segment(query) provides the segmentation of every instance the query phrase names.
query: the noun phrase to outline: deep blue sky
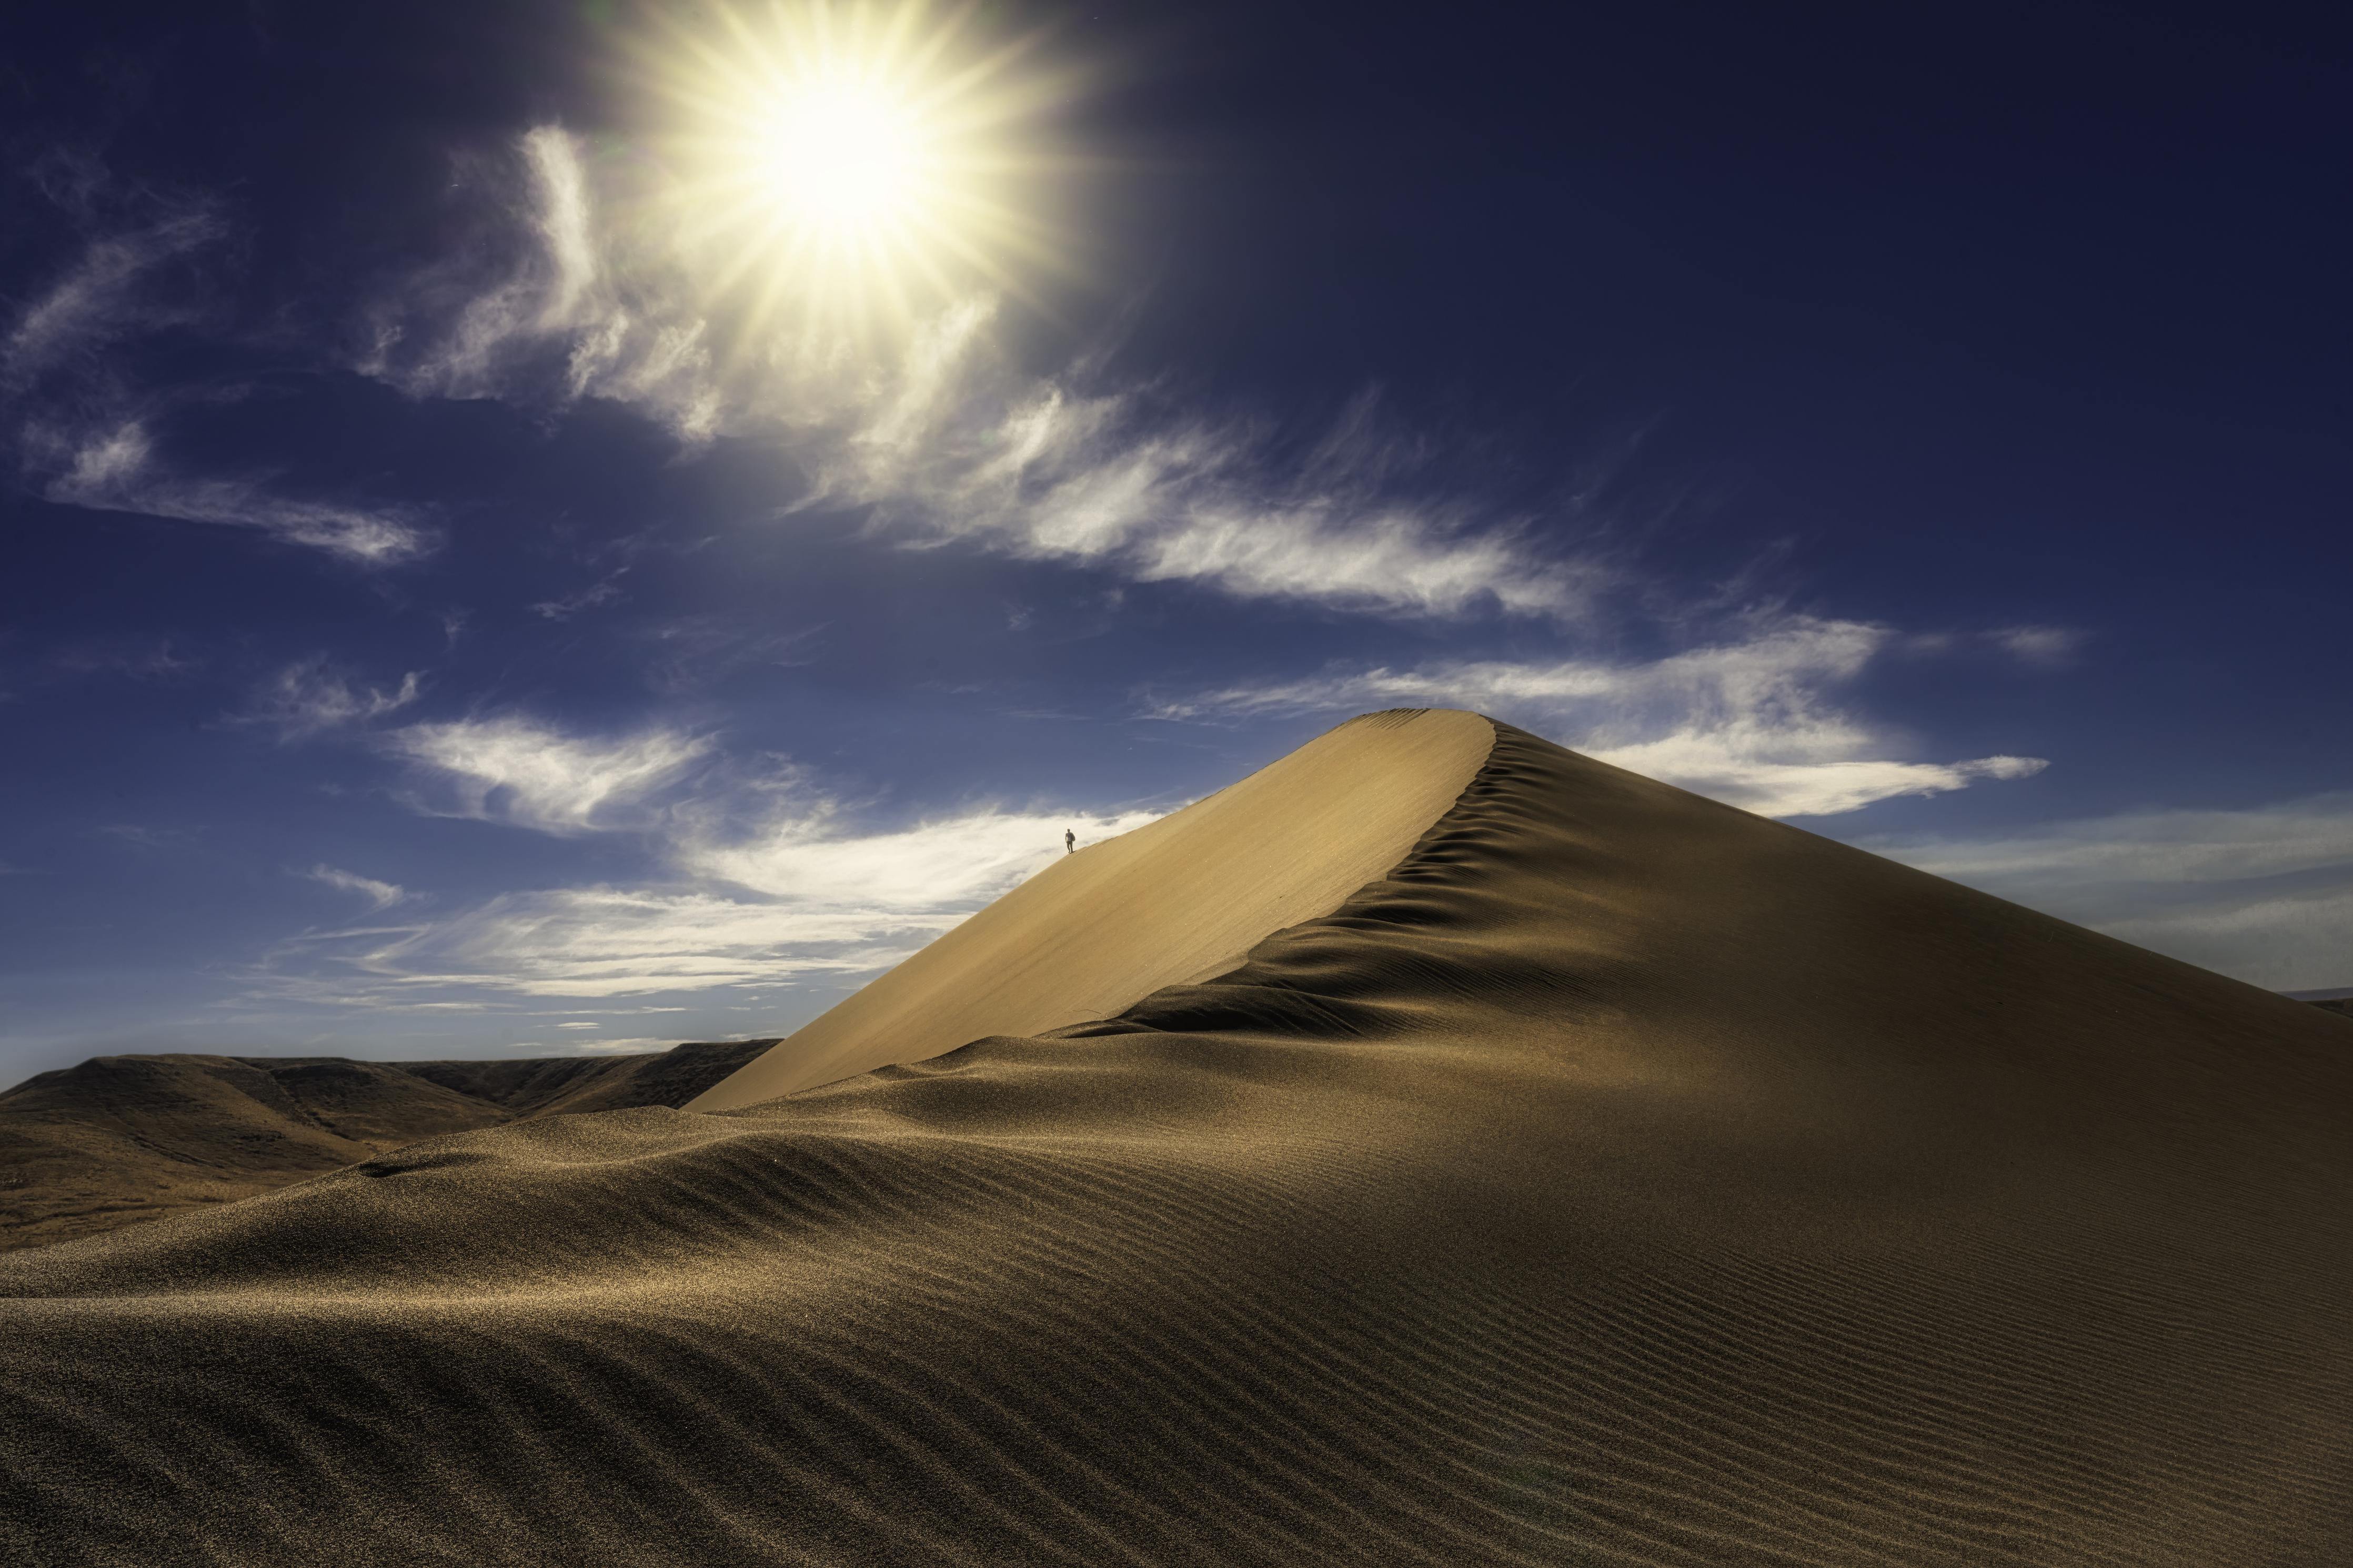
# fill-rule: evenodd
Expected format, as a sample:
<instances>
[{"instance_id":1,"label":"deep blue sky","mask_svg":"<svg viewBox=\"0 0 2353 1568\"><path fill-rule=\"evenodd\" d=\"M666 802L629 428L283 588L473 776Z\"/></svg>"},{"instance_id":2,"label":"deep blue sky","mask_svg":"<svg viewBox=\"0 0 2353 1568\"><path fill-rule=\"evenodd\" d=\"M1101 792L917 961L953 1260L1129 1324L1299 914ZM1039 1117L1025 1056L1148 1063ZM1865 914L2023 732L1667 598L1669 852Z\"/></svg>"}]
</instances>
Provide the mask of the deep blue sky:
<instances>
[{"instance_id":1,"label":"deep blue sky","mask_svg":"<svg viewBox=\"0 0 2353 1568\"><path fill-rule=\"evenodd\" d=\"M1025 44L980 89L1022 108L1002 133L1025 160L995 198L1047 237L852 330L816 371L805 316L708 289L714 248L678 249L702 195L655 81L715 21L691 5L182 4L20 7L0 25L0 395L6 441L0 576L0 1081L108 1048L480 1055L786 1031L1058 847L1201 795L1358 710L1415 701L1482 708L1581 748L2279 989L2353 984L2353 734L2344 721L2353 464L2353 54L2318 7L2138 16L2112 6L1463 7L1203 4L933 11L958 51ZM752 272L822 306L840 276L770 267L748 246Z\"/></svg>"}]
</instances>

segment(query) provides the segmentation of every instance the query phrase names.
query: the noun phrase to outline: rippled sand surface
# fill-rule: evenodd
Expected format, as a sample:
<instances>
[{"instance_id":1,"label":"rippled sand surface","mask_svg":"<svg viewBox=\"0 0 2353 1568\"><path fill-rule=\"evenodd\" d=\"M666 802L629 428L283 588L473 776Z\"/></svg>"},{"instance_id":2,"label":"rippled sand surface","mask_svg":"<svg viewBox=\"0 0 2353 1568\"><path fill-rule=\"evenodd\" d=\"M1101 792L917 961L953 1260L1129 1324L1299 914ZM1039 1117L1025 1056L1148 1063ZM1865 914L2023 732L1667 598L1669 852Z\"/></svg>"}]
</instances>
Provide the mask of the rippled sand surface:
<instances>
[{"instance_id":1,"label":"rippled sand surface","mask_svg":"<svg viewBox=\"0 0 2353 1568\"><path fill-rule=\"evenodd\" d=\"M31 1563L2120 1564L2313 1565L2353 1562L2353 1027L2337 1019L1576 756L1500 725L1492 755L1405 859L1329 916L1275 934L1223 978L1159 991L1110 1021L965 1047L738 1111L628 1110L459 1133L222 1210L0 1259L0 1559Z\"/></svg>"}]
</instances>

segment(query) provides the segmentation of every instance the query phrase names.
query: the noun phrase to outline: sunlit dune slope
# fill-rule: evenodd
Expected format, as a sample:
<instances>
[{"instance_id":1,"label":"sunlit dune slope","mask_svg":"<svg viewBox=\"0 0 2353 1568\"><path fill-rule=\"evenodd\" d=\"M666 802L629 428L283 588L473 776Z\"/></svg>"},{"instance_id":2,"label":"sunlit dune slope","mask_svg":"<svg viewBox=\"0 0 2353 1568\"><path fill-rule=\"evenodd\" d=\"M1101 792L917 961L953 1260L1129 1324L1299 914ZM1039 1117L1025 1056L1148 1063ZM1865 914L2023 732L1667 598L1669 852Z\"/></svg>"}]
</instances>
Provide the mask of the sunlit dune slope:
<instances>
[{"instance_id":1,"label":"sunlit dune slope","mask_svg":"<svg viewBox=\"0 0 2353 1568\"><path fill-rule=\"evenodd\" d=\"M1207 979L1233 967L1252 946L1276 931L1335 910L1353 891L1387 872L1454 802L1493 748L1489 721L1463 711L1405 710L1363 716L1336 728L1266 768L1167 817L1060 860L857 993L690 1104L702 1112L733 1109L892 1064L924 1059L991 1034L1034 1035L1111 1015L1162 986Z\"/></svg>"},{"instance_id":2,"label":"sunlit dune slope","mask_svg":"<svg viewBox=\"0 0 2353 1568\"><path fill-rule=\"evenodd\" d=\"M1007 1037L720 1115L645 1109L459 1132L245 1204L0 1259L0 1561L46 1563L1388 1565L2147 1564L2319 1568L2353 1560L2353 1028L2337 1018L1501 730L1472 783L1400 861L1325 916L1273 934L1234 969L1050 1037Z\"/></svg>"}]
</instances>

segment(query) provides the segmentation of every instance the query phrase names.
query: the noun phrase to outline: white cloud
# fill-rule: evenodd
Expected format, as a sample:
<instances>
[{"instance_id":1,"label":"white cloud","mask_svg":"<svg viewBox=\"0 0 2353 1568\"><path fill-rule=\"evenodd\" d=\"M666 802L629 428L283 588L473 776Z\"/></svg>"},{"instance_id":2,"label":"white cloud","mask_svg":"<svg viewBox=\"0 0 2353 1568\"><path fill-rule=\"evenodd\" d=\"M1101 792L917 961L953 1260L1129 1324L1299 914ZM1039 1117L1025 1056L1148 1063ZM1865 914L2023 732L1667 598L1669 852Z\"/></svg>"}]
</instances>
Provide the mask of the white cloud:
<instances>
[{"instance_id":1,"label":"white cloud","mask_svg":"<svg viewBox=\"0 0 2353 1568\"><path fill-rule=\"evenodd\" d=\"M368 900L370 913L376 912L404 900L407 896L406 890L398 885L372 879L320 863L301 875L339 890L355 894Z\"/></svg>"},{"instance_id":2,"label":"white cloud","mask_svg":"<svg viewBox=\"0 0 2353 1568\"><path fill-rule=\"evenodd\" d=\"M2047 667L2066 664L2086 639L2084 633L2072 628L2035 626L2022 626L1999 629L1986 635L1990 642L2024 663Z\"/></svg>"},{"instance_id":3,"label":"white cloud","mask_svg":"<svg viewBox=\"0 0 2353 1568\"><path fill-rule=\"evenodd\" d=\"M256 694L247 710L233 717L236 722L262 724L276 728L282 742L302 739L329 730L363 723L397 710L417 700L421 689L420 672L407 672L396 688L387 690L360 685L321 653L286 667Z\"/></svg>"},{"instance_id":4,"label":"white cloud","mask_svg":"<svg viewBox=\"0 0 2353 1568\"><path fill-rule=\"evenodd\" d=\"M390 749L436 775L446 784L450 803L434 807L444 814L499 821L561 836L627 826L616 815L671 783L711 751L710 740L659 727L608 740L575 738L526 717L510 716L408 726L385 737Z\"/></svg>"},{"instance_id":5,"label":"white cloud","mask_svg":"<svg viewBox=\"0 0 2353 1568\"><path fill-rule=\"evenodd\" d=\"M1999 839L1912 839L1905 857L1932 856L1938 873L1968 881L1997 880L2011 886L2077 886L2123 883L2179 884L2232 882L2316 871L2353 861L2353 791L2239 810L2150 810L2052 824Z\"/></svg>"},{"instance_id":6,"label":"white cloud","mask_svg":"<svg viewBox=\"0 0 2353 1568\"><path fill-rule=\"evenodd\" d=\"M120 341L203 317L202 289L173 300L167 267L226 238L228 226L207 208L185 203L146 226L94 238L65 276L19 317L0 346L0 386L19 422L16 445L28 483L56 504L253 529L367 566L387 566L427 552L435 541L429 523L413 509L287 497L275 492L267 476L197 477L175 471L157 458L149 425L163 400L125 393L106 352Z\"/></svg>"},{"instance_id":7,"label":"white cloud","mask_svg":"<svg viewBox=\"0 0 2353 1568\"><path fill-rule=\"evenodd\" d=\"M571 595L555 599L532 604L531 610L543 618L557 621L568 620L583 613L619 600L625 596L616 582L620 573Z\"/></svg>"},{"instance_id":8,"label":"white cloud","mask_svg":"<svg viewBox=\"0 0 2353 1568\"><path fill-rule=\"evenodd\" d=\"M2039 759L2001 756L1944 763L1901 761L1884 755L1893 739L1831 704L1829 692L1857 677L1894 638L1889 628L1862 623L1800 617L1758 618L1746 637L1644 662L1567 659L1545 663L1503 660L1454 661L1406 671L1378 668L1219 690L1154 705L1153 715L1176 720L1349 712L1406 704L1470 708L1521 724L1602 760L1771 816L1851 812L1880 799L1951 792L1980 780L2026 777L2046 765Z\"/></svg>"},{"instance_id":9,"label":"white cloud","mask_svg":"<svg viewBox=\"0 0 2353 1568\"><path fill-rule=\"evenodd\" d=\"M272 494L262 478L204 479L174 474L156 461L146 427L133 420L83 432L37 431L27 438L30 449L62 456L62 465L42 489L45 500L78 507L259 530L291 543L315 548L364 566L388 566L427 553L436 542L433 531L422 515L412 509L300 500Z\"/></svg>"},{"instance_id":10,"label":"white cloud","mask_svg":"<svg viewBox=\"0 0 2353 1568\"><path fill-rule=\"evenodd\" d=\"M667 1051L679 1042L664 1037L638 1037L596 1040L564 1038L550 1043L522 1042L509 1047L519 1052L574 1055L654 1054ZM602 1025L587 1025L580 1026L598 1027Z\"/></svg>"},{"instance_id":11,"label":"white cloud","mask_svg":"<svg viewBox=\"0 0 2353 1568\"><path fill-rule=\"evenodd\" d=\"M658 263L635 280L607 259L621 237L599 233L592 184L576 140L556 126L530 131L517 142L512 165L483 173L498 200L481 240L411 282L404 297L384 302L361 370L417 396L570 401L595 395L637 405L691 445L708 442L723 426L721 380L708 346L709 332L690 280Z\"/></svg>"},{"instance_id":12,"label":"white cloud","mask_svg":"<svg viewBox=\"0 0 2353 1568\"><path fill-rule=\"evenodd\" d=\"M269 962L269 984L282 995L347 1004L421 1005L451 994L600 998L729 986L772 986L811 975L863 974L889 966L1060 857L1065 828L1091 843L1152 821L1156 814L1018 811L986 805L883 830L859 828L844 806L789 771L752 794L760 807L749 826L732 821L724 795L638 818L682 880L662 888L587 887L512 892L439 920L306 934L283 944ZM392 738L405 750L457 776L467 813L568 833L609 824L608 807L644 796L702 754L705 742L659 731L615 742L577 742L525 721L414 727ZM390 887L321 868L312 875L354 891Z\"/></svg>"},{"instance_id":13,"label":"white cloud","mask_svg":"<svg viewBox=\"0 0 2353 1568\"><path fill-rule=\"evenodd\" d=\"M1883 799L1946 794L1978 782L2030 777L2048 765L2045 760L2002 755L1947 763L1914 763L1885 759L1826 757L1819 737L1790 744L1753 728L1736 733L1695 731L1635 745L1578 747L1601 760L1772 817L1846 814ZM1851 743L1861 748L1873 743L1867 732L1856 729ZM1797 752L1807 760L1775 761L1774 752Z\"/></svg>"},{"instance_id":14,"label":"white cloud","mask_svg":"<svg viewBox=\"0 0 2353 1568\"><path fill-rule=\"evenodd\" d=\"M1087 843L1121 834L1156 818L1157 812L1128 812L1115 815L1021 813L986 807L881 834L846 834L836 826L837 809L822 800L807 812L773 820L751 836L726 844L691 836L678 847L680 865L696 874L814 908L930 910L978 908L1033 874L1062 852L1061 836L1067 827Z\"/></svg>"},{"instance_id":15,"label":"white cloud","mask_svg":"<svg viewBox=\"0 0 2353 1568\"><path fill-rule=\"evenodd\" d=\"M461 985L538 996L605 997L785 981L804 973L883 968L960 917L948 914L860 910L750 900L714 893L594 887L506 894L444 921L417 926L340 955L356 987L353 999Z\"/></svg>"},{"instance_id":16,"label":"white cloud","mask_svg":"<svg viewBox=\"0 0 2353 1568\"><path fill-rule=\"evenodd\" d=\"M1189 582L1242 598L1288 598L1380 614L1454 616L1490 607L1531 616L1580 615L1603 577L1599 567L1540 555L1512 520L1411 491L1419 447L1383 430L1366 400L1305 454L1293 456L1263 423L1189 414L1150 387L1112 384L1083 363L1045 378L1018 371L995 338L993 300L967 298L939 310L892 350L774 328L757 334L707 314L708 263L607 216L575 138L545 126L522 139L512 176L521 186L504 217L508 240L526 242L488 276L426 275L386 310L361 368L415 395L557 403L594 396L634 405L691 443L725 433L769 441L790 452L817 480L800 505L868 509L903 537L1092 566L1139 582Z\"/></svg>"},{"instance_id":17,"label":"white cloud","mask_svg":"<svg viewBox=\"0 0 2353 1568\"><path fill-rule=\"evenodd\" d=\"M2353 983L2353 793L2335 793L2241 810L2149 810L2050 824L2001 837L1860 839L1866 848L2173 956L2274 989L2314 989Z\"/></svg>"},{"instance_id":18,"label":"white cloud","mask_svg":"<svg viewBox=\"0 0 2353 1568\"><path fill-rule=\"evenodd\" d=\"M21 314L0 350L0 387L20 394L46 374L83 361L105 344L128 333L185 318L185 311L164 304L142 289L157 268L225 237L227 229L212 212L192 208L171 213L145 228L101 237L89 245L65 277Z\"/></svg>"}]
</instances>

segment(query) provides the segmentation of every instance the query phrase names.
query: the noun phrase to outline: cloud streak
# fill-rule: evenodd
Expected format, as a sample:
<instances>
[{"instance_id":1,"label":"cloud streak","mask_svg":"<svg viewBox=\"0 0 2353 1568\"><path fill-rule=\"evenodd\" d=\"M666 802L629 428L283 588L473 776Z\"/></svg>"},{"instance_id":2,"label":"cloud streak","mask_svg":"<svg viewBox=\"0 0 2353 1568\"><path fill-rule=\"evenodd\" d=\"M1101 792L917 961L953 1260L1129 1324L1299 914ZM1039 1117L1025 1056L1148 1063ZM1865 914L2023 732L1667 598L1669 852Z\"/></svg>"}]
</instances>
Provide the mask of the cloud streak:
<instances>
[{"instance_id":1,"label":"cloud streak","mask_svg":"<svg viewBox=\"0 0 2353 1568\"><path fill-rule=\"evenodd\" d=\"M749 831L721 838L711 822L670 818L666 852L686 881L661 888L597 886L505 893L444 920L307 936L281 946L268 964L272 986L311 1000L369 1005L456 994L599 998L725 987L773 986L819 977L869 973L888 967L1059 858L1065 826L1093 842L1154 820L1154 812L1113 814L1016 812L987 806L880 832L855 829L839 802L803 791Z\"/></svg>"},{"instance_id":2,"label":"cloud streak","mask_svg":"<svg viewBox=\"0 0 2353 1568\"><path fill-rule=\"evenodd\" d=\"M22 313L0 347L0 388L21 395L46 375L69 366L86 366L98 351L123 336L188 318L189 310L164 303L144 287L160 268L218 242L227 235L227 226L209 209L188 208L173 212L148 226L99 238L89 245L68 273Z\"/></svg>"},{"instance_id":3,"label":"cloud streak","mask_svg":"<svg viewBox=\"0 0 2353 1568\"><path fill-rule=\"evenodd\" d=\"M642 825L624 816L710 753L710 740L659 727L613 739L577 738L527 717L511 716L410 725L385 737L386 748L415 764L439 786L435 813L500 822L563 837Z\"/></svg>"},{"instance_id":4,"label":"cloud streak","mask_svg":"<svg viewBox=\"0 0 2353 1568\"><path fill-rule=\"evenodd\" d=\"M1767 816L1835 815L1894 796L1944 794L1982 780L2027 777L2046 765L2041 759L1998 756L1955 763L1908 762L1883 755L1893 739L1836 706L1831 696L1898 640L1886 627L1851 621L1788 617L1755 621L1747 637L1645 662L1462 660L1408 670L1374 668L1226 689L1149 705L1148 716L1184 721L1337 714L1394 705L1467 707L1516 722L1605 761Z\"/></svg>"},{"instance_id":5,"label":"cloud streak","mask_svg":"<svg viewBox=\"0 0 2353 1568\"><path fill-rule=\"evenodd\" d=\"M340 669L322 653L297 661L279 672L256 693L246 711L232 716L232 722L257 724L275 729L281 742L305 739L332 730L360 725L415 703L421 692L421 673L409 671L392 690L364 686Z\"/></svg>"},{"instance_id":6,"label":"cloud streak","mask_svg":"<svg viewBox=\"0 0 2353 1568\"><path fill-rule=\"evenodd\" d=\"M900 537L1104 571L1134 583L1189 583L1235 598L1292 600L1388 616L1458 616L1486 611L1567 619L1585 614L1606 575L1599 565L1543 555L1516 520L1413 490L1419 446L1384 432L1366 400L1297 455L1266 422L1189 414L1151 386L1114 384L1090 363L1041 377L1017 370L996 339L994 301L976 296L943 308L894 349L779 333L723 357L712 347L737 335L704 308L709 290L692 257L657 246L607 213L573 136L544 126L521 139L498 212L506 260L489 275L428 271L382 310L360 368L414 395L562 405L590 396L632 405L691 445L724 433L768 442L792 454L815 480L796 509L866 510Z\"/></svg>"},{"instance_id":7,"label":"cloud streak","mask_svg":"<svg viewBox=\"0 0 2353 1568\"><path fill-rule=\"evenodd\" d=\"M2241 810L2151 810L2060 822L2000 837L1879 838L1859 841L1868 849L2152 949L2274 989L2310 989L2353 984L2353 793L2332 793Z\"/></svg>"},{"instance_id":8,"label":"cloud streak","mask_svg":"<svg viewBox=\"0 0 2353 1568\"><path fill-rule=\"evenodd\" d=\"M358 895L368 901L368 913L374 913L406 900L407 892L399 886L328 866L322 863L300 874L310 879L341 891Z\"/></svg>"},{"instance_id":9,"label":"cloud streak","mask_svg":"<svg viewBox=\"0 0 2353 1568\"><path fill-rule=\"evenodd\" d=\"M399 564L430 552L438 539L430 521L418 509L286 496L267 474L213 476L184 472L159 458L153 426L174 397L130 390L113 353L128 342L219 313L203 281L190 282L184 263L221 247L232 234L227 221L208 205L183 201L147 225L90 237L64 276L23 311L0 342L0 397L16 421L16 456L28 488L55 504L252 530L372 569Z\"/></svg>"},{"instance_id":10,"label":"cloud streak","mask_svg":"<svg viewBox=\"0 0 2353 1568\"><path fill-rule=\"evenodd\" d=\"M37 448L63 452L62 467L41 489L44 499L64 505L261 531L290 543L313 548L361 565L379 568L409 561L429 552L438 540L429 521L416 509L376 507L292 499L273 493L262 477L196 478L174 473L157 460L146 426L136 420L81 433L39 432L32 444Z\"/></svg>"}]
</instances>

